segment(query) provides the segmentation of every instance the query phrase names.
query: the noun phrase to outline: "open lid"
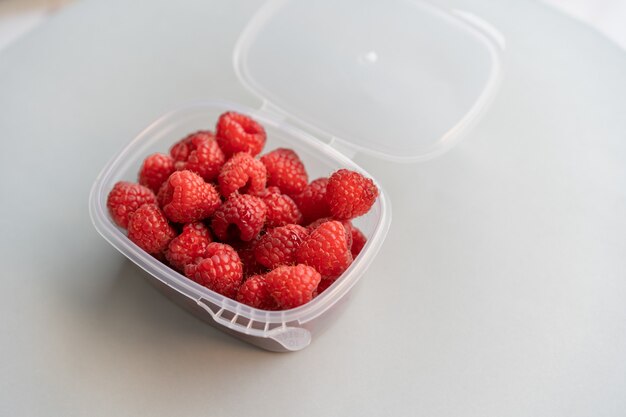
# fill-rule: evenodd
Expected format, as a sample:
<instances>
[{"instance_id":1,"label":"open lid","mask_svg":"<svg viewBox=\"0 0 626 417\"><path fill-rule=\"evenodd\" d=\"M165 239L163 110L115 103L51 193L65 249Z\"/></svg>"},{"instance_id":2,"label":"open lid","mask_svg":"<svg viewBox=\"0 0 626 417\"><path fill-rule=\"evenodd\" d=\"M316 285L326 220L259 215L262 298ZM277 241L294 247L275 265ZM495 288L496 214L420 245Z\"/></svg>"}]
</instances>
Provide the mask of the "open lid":
<instances>
[{"instance_id":1,"label":"open lid","mask_svg":"<svg viewBox=\"0 0 626 417\"><path fill-rule=\"evenodd\" d=\"M263 99L265 105L349 153L360 151L397 161L413 161L427 158L447 150L484 108L494 92L500 65L497 33L473 16L461 12L449 13L423 2L411 0L375 0L317 1L273 0L262 7L243 32L235 49L234 62L238 76L245 86Z\"/></svg>"}]
</instances>

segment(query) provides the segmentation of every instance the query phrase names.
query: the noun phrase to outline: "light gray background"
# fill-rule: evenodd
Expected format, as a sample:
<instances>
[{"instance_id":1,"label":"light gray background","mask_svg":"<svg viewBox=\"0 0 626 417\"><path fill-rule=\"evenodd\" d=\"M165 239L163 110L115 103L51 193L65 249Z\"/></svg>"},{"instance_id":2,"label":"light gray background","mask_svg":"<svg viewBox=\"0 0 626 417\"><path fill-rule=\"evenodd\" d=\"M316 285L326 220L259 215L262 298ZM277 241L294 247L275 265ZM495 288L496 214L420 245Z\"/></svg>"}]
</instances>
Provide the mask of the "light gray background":
<instances>
[{"instance_id":1,"label":"light gray background","mask_svg":"<svg viewBox=\"0 0 626 417\"><path fill-rule=\"evenodd\" d=\"M359 155L358 162L378 177L393 201L394 217L388 240L341 318L306 350L293 354L272 354L244 344L209 327L181 311L147 284L142 273L96 234L87 215L87 197L91 183L106 161L153 118L187 100L217 97L253 106L258 102L239 85L230 64L234 40L261 2L123 1L84 1L70 7L0 54L0 213L3 304L0 308L0 415L23 416L251 415L264 416L326 415L529 416L620 416L626 414L626 162L626 55L592 31L536 2L441 1L441 5L472 11L494 24L506 35L505 78L492 109L467 139L449 153L423 164L398 165Z\"/></svg>"}]
</instances>

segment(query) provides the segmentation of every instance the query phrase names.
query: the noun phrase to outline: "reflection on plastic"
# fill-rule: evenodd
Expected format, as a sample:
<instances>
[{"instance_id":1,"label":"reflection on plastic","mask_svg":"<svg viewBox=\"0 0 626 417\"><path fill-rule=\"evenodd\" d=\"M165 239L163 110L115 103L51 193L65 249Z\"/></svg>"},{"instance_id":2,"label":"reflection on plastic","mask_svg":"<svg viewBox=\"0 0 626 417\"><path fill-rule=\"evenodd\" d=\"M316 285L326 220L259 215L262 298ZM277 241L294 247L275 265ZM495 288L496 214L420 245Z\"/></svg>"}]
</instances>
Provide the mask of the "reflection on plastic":
<instances>
[{"instance_id":1,"label":"reflection on plastic","mask_svg":"<svg viewBox=\"0 0 626 417\"><path fill-rule=\"evenodd\" d=\"M309 331L303 328L298 328L292 327L290 328L284 328L280 329L277 333L271 336L271 338L278 342L288 350L293 351L297 351L303 349L308 346L311 342L311 335Z\"/></svg>"}]
</instances>

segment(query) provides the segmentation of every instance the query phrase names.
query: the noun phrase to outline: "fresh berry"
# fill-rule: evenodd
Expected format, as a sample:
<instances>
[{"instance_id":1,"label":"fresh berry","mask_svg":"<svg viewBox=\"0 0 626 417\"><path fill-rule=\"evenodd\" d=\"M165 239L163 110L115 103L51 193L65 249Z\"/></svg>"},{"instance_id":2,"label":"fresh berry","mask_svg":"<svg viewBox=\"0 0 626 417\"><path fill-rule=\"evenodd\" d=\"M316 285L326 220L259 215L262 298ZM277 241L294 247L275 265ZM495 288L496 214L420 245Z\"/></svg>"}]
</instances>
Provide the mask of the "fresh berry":
<instances>
[{"instance_id":1,"label":"fresh berry","mask_svg":"<svg viewBox=\"0 0 626 417\"><path fill-rule=\"evenodd\" d=\"M353 237L352 230L353 226L349 220L340 221L344 227L345 232L345 236L348 248L351 249L352 243L352 235ZM329 221L333 221L333 219L329 217L325 218L322 218L315 221L307 226L308 231L311 232L320 226L320 225Z\"/></svg>"},{"instance_id":2,"label":"fresh berry","mask_svg":"<svg viewBox=\"0 0 626 417\"><path fill-rule=\"evenodd\" d=\"M255 246L254 254L257 262L266 267L272 269L280 265L296 264L296 254L299 247L308 235L307 229L298 225L292 224L287 226L278 227L268 230L259 240Z\"/></svg>"},{"instance_id":3,"label":"fresh berry","mask_svg":"<svg viewBox=\"0 0 626 417\"><path fill-rule=\"evenodd\" d=\"M178 170L189 170L198 174L207 182L212 181L217 177L226 159L223 153L211 132L205 131L200 131L190 135L176 144L170 151L175 160L175 168Z\"/></svg>"},{"instance_id":4,"label":"fresh berry","mask_svg":"<svg viewBox=\"0 0 626 417\"><path fill-rule=\"evenodd\" d=\"M206 257L195 264L188 264L185 268L185 273L189 278L202 285L214 291L230 298L235 298L243 277L242 265L239 257L236 251L229 245L213 242L208 245L206 251Z\"/></svg>"},{"instance_id":5,"label":"fresh berry","mask_svg":"<svg viewBox=\"0 0 626 417\"><path fill-rule=\"evenodd\" d=\"M260 191L256 192L249 192L248 194L263 198L273 194L281 194L281 192L279 188L275 186L270 186L266 188L265 188Z\"/></svg>"},{"instance_id":6,"label":"fresh berry","mask_svg":"<svg viewBox=\"0 0 626 417\"><path fill-rule=\"evenodd\" d=\"M312 267L300 264L295 266L280 266L268 273L265 277L266 282L272 296L276 301L280 308L285 309L289 309L297 307L310 301L321 279L320 274Z\"/></svg>"},{"instance_id":7,"label":"fresh berry","mask_svg":"<svg viewBox=\"0 0 626 417\"><path fill-rule=\"evenodd\" d=\"M278 305L270 293L264 276L260 275L254 275L243 281L245 282L241 285L237 294L237 301L252 307L264 310L278 310Z\"/></svg>"},{"instance_id":8,"label":"fresh berry","mask_svg":"<svg viewBox=\"0 0 626 417\"><path fill-rule=\"evenodd\" d=\"M365 245L367 241L367 239L363 233L359 229L352 225L351 231L352 239L352 244L350 248L353 258L357 257Z\"/></svg>"},{"instance_id":9,"label":"fresh berry","mask_svg":"<svg viewBox=\"0 0 626 417\"><path fill-rule=\"evenodd\" d=\"M116 183L110 192L107 199L107 207L112 218L117 225L123 228L128 228L129 215L144 204L156 204L156 198L153 192L148 188L138 184L122 181Z\"/></svg>"},{"instance_id":10,"label":"fresh berry","mask_svg":"<svg viewBox=\"0 0 626 417\"><path fill-rule=\"evenodd\" d=\"M244 241L249 241L255 238L263 228L266 218L267 208L264 202L260 198L251 195L234 193L217 209L213 216L211 226L216 236L223 241L230 241L238 238Z\"/></svg>"},{"instance_id":11,"label":"fresh berry","mask_svg":"<svg viewBox=\"0 0 626 417\"><path fill-rule=\"evenodd\" d=\"M344 226L339 221L328 221L318 226L300 246L297 253L297 262L305 264L314 267L325 279L329 279L337 277L347 269L352 261L352 256L349 249Z\"/></svg>"},{"instance_id":12,"label":"fresh berry","mask_svg":"<svg viewBox=\"0 0 626 417\"><path fill-rule=\"evenodd\" d=\"M170 190L170 188L167 181L162 184L156 196L157 203L160 208L163 209L164 204Z\"/></svg>"},{"instance_id":13,"label":"fresh berry","mask_svg":"<svg viewBox=\"0 0 626 417\"><path fill-rule=\"evenodd\" d=\"M162 185L175 170L174 161L169 155L158 153L154 153L145 159L139 171L139 183L151 189L156 193Z\"/></svg>"},{"instance_id":14,"label":"fresh berry","mask_svg":"<svg viewBox=\"0 0 626 417\"><path fill-rule=\"evenodd\" d=\"M270 186L277 186L283 194L294 195L301 193L307 185L308 181L308 175L302 162L296 153L292 149L279 148L261 157L260 159L267 169L268 178L266 183Z\"/></svg>"},{"instance_id":15,"label":"fresh berry","mask_svg":"<svg viewBox=\"0 0 626 417\"><path fill-rule=\"evenodd\" d=\"M186 224L183 228L182 233L171 241L165 254L166 258L169 262L171 266L180 271L184 271L185 266L205 257L207 248L212 239L208 228L200 222Z\"/></svg>"},{"instance_id":16,"label":"fresh berry","mask_svg":"<svg viewBox=\"0 0 626 417\"><path fill-rule=\"evenodd\" d=\"M148 253L158 255L165 250L172 239L176 236L176 232L170 224L161 210L154 204L144 204L131 214L128 224L128 238Z\"/></svg>"},{"instance_id":17,"label":"fresh berry","mask_svg":"<svg viewBox=\"0 0 626 417\"><path fill-rule=\"evenodd\" d=\"M221 201L218 194L213 185L207 183L197 174L187 170L182 171L177 171L172 174L164 185L164 189L159 191L158 200L166 215L171 221L178 223L191 223L209 217L219 206Z\"/></svg>"},{"instance_id":18,"label":"fresh berry","mask_svg":"<svg viewBox=\"0 0 626 417\"><path fill-rule=\"evenodd\" d=\"M238 254L243 264L243 269L244 277L260 274L263 274L267 272L267 268L262 265L256 260L255 253L255 248L257 243L261 236L257 236L256 238L248 242L239 241L235 241L231 244Z\"/></svg>"},{"instance_id":19,"label":"fresh berry","mask_svg":"<svg viewBox=\"0 0 626 417\"><path fill-rule=\"evenodd\" d=\"M257 194L262 192L266 187L267 174L265 166L258 160L247 153L243 152L234 155L224 164L219 175L218 180L221 194L226 198L236 191L238 191L242 194Z\"/></svg>"},{"instance_id":20,"label":"fresh berry","mask_svg":"<svg viewBox=\"0 0 626 417\"><path fill-rule=\"evenodd\" d=\"M200 134L204 134L211 135L211 138L215 136L209 131L198 131L187 136L175 143L170 149L170 156L174 159L175 163L181 161L187 161L188 158L191 151L191 139L196 135Z\"/></svg>"},{"instance_id":21,"label":"fresh berry","mask_svg":"<svg viewBox=\"0 0 626 417\"><path fill-rule=\"evenodd\" d=\"M344 169L340 169L331 175L327 187L326 197L330 210L331 214L335 219L346 220L360 216L368 212L372 206L378 195L378 189L372 180L356 172Z\"/></svg>"},{"instance_id":22,"label":"fresh berry","mask_svg":"<svg viewBox=\"0 0 626 417\"><path fill-rule=\"evenodd\" d=\"M321 218L330 217L330 210L326 198L326 190L328 182L328 178L318 178L310 183L300 194L293 196L293 198L303 216L303 223L307 224Z\"/></svg>"},{"instance_id":23,"label":"fresh berry","mask_svg":"<svg viewBox=\"0 0 626 417\"><path fill-rule=\"evenodd\" d=\"M267 227L274 227L283 226L289 224L298 224L302 223L302 216L296 204L289 196L278 193L272 193L262 197L261 197L268 209L266 223Z\"/></svg>"},{"instance_id":24,"label":"fresh berry","mask_svg":"<svg viewBox=\"0 0 626 417\"><path fill-rule=\"evenodd\" d=\"M258 155L262 150L266 140L266 133L263 127L251 118L245 115L233 112L228 112L220 115L217 125L216 137L219 145L227 157L239 152L246 152L254 156Z\"/></svg>"},{"instance_id":25,"label":"fresh berry","mask_svg":"<svg viewBox=\"0 0 626 417\"><path fill-rule=\"evenodd\" d=\"M199 138L203 140L214 140L215 136L213 132L206 130L202 130L188 135L173 145L170 149L170 154L175 162L187 161L191 152L196 149L196 146L191 143L195 138Z\"/></svg>"},{"instance_id":26,"label":"fresh berry","mask_svg":"<svg viewBox=\"0 0 626 417\"><path fill-rule=\"evenodd\" d=\"M315 296L316 296L322 293L336 281L332 279L324 279L322 280L321 280L316 290Z\"/></svg>"}]
</instances>

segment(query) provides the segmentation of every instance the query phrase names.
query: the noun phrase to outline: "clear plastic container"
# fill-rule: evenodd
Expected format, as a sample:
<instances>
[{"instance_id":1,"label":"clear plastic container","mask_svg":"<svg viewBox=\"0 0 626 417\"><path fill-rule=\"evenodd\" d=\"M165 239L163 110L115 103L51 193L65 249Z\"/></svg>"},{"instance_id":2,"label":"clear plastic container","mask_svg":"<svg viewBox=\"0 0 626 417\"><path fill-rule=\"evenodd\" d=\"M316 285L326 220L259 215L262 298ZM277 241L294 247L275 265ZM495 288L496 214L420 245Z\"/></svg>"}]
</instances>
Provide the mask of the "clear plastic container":
<instances>
[{"instance_id":1,"label":"clear plastic container","mask_svg":"<svg viewBox=\"0 0 626 417\"><path fill-rule=\"evenodd\" d=\"M143 159L152 152L166 152L173 143L190 132L212 127L220 114L229 109L248 114L265 126L268 136L266 150L282 147L294 148L302 158L312 180L341 168L357 170L374 179L377 173L367 173L350 158L360 151L388 159L410 162L432 157L448 149L485 108L495 89L500 67L498 33L476 17L458 12L449 13L422 2L399 0L389 1L301 2L285 0L268 2L255 16L241 35L234 52L234 65L242 83L262 99L258 109L246 108L238 104L212 101L191 104L164 115L145 129L105 166L92 188L89 206L93 223L102 236L127 257L150 274L151 281L170 298L203 320L246 341L271 351L297 351L309 345L313 337L340 309L351 290L363 275L381 247L391 222L390 201L379 183L380 195L370 212L354 221L368 239L366 246L345 273L327 290L306 305L286 311L265 311L251 308L201 286L156 260L139 248L111 221L106 208L106 197L118 180L135 180Z\"/></svg>"}]
</instances>

